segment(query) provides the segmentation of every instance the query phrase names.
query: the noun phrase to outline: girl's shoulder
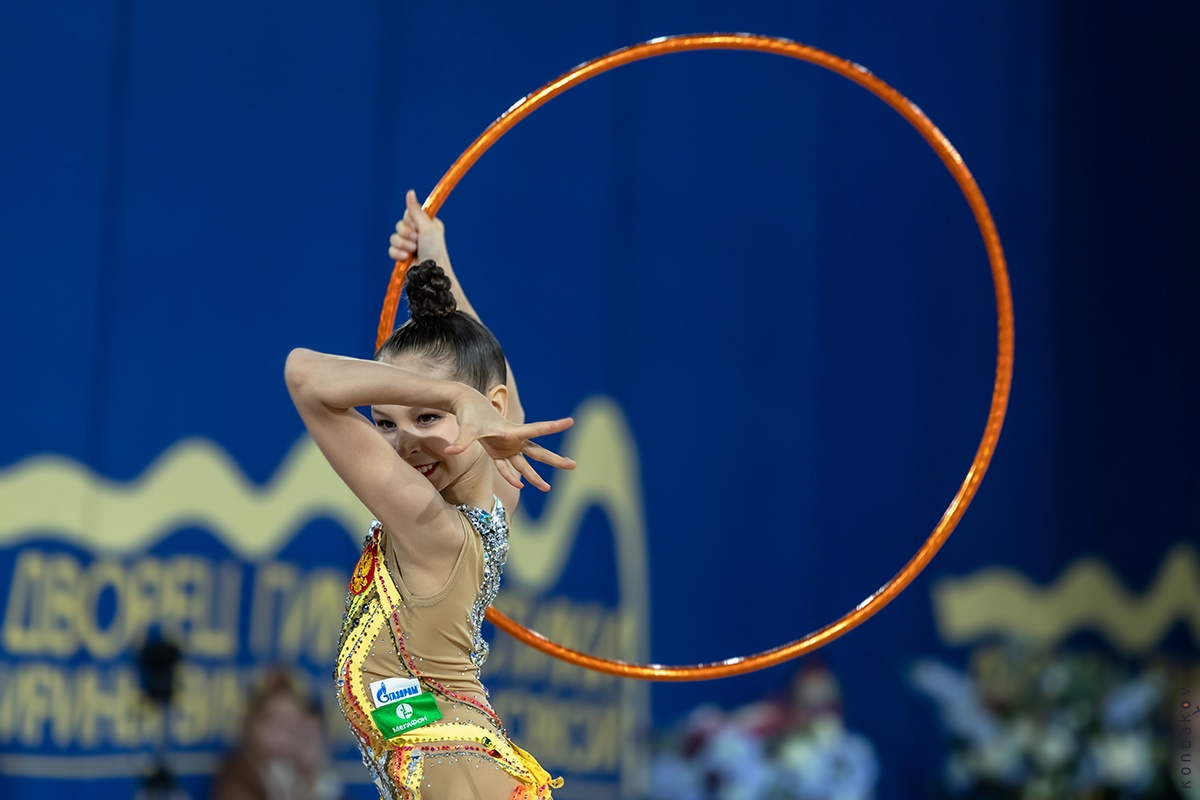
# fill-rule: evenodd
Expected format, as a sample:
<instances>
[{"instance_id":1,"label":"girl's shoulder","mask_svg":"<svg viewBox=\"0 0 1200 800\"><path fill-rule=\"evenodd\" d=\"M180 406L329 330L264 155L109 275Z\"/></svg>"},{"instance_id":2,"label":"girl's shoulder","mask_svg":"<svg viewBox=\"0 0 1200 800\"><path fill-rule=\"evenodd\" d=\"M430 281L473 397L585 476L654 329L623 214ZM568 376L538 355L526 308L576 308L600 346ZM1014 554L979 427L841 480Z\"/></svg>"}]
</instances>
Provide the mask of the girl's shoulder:
<instances>
[{"instance_id":1,"label":"girl's shoulder","mask_svg":"<svg viewBox=\"0 0 1200 800\"><path fill-rule=\"evenodd\" d=\"M489 510L470 504L460 504L457 508L472 524L478 530L502 527L507 531L507 510L499 497L494 496L492 506Z\"/></svg>"},{"instance_id":2,"label":"girl's shoulder","mask_svg":"<svg viewBox=\"0 0 1200 800\"><path fill-rule=\"evenodd\" d=\"M485 561L495 564L502 568L506 561L509 544L506 510L499 498L495 498L491 510L485 510L476 506L464 504L458 507L478 535Z\"/></svg>"}]
</instances>

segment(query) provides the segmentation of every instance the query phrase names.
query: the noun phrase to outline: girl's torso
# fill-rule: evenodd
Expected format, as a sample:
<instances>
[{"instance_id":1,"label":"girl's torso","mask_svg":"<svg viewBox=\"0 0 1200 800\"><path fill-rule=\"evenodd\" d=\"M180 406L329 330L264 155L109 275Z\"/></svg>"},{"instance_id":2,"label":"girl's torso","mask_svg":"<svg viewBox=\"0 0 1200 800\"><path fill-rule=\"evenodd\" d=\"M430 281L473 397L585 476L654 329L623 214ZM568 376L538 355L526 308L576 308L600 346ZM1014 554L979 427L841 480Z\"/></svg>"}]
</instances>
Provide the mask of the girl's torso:
<instances>
[{"instance_id":1,"label":"girl's torso","mask_svg":"<svg viewBox=\"0 0 1200 800\"><path fill-rule=\"evenodd\" d=\"M374 523L351 581L339 650L335 677L342 710L363 746L377 752L385 743L369 716L377 705L370 686L394 678L417 678L422 691L433 693L444 719L468 722L501 732L501 726L489 704L479 674L489 648L480 631L486 610L496 596L508 548L507 527L503 505L497 499L491 512L468 506L459 507L467 535L449 578L440 590L429 596L415 596L405 585L403 568L396 560L394 547L388 547L388 534L379 523Z\"/></svg>"}]
</instances>

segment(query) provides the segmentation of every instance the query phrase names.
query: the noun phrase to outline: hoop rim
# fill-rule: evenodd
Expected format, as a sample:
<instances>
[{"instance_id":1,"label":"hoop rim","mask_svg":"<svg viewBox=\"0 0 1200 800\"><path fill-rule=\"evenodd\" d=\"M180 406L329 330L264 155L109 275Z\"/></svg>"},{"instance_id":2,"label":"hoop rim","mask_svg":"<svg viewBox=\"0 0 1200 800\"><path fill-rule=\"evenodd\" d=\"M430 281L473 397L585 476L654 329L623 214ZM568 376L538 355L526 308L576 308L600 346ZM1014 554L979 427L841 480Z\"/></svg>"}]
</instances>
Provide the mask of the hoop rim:
<instances>
[{"instance_id":1,"label":"hoop rim","mask_svg":"<svg viewBox=\"0 0 1200 800\"><path fill-rule=\"evenodd\" d=\"M559 645L491 607L486 619L519 641L553 657L592 670L621 677L658 681L694 681L734 676L774 666L814 650L846 634L880 611L913 581L948 539L973 499L991 461L1002 428L1011 388L1014 353L1014 327L1011 291L1005 258L991 213L979 187L956 149L924 113L904 96L863 67L822 50L787 39L744 33L709 33L661 37L614 51L581 64L518 101L481 133L448 169L425 201L423 209L433 217L460 180L485 151L522 120L554 97L591 78L625 64L672 53L697 50L747 50L779 55L815 64L846 78L871 92L909 122L935 151L957 183L973 213L987 252L994 286L997 311L997 357L992 397L984 432L966 476L935 528L913 557L889 581L837 620L799 639L756 654L691 665L638 664L590 655ZM384 302L377 335L377 348L391 333L410 258L395 263Z\"/></svg>"}]
</instances>

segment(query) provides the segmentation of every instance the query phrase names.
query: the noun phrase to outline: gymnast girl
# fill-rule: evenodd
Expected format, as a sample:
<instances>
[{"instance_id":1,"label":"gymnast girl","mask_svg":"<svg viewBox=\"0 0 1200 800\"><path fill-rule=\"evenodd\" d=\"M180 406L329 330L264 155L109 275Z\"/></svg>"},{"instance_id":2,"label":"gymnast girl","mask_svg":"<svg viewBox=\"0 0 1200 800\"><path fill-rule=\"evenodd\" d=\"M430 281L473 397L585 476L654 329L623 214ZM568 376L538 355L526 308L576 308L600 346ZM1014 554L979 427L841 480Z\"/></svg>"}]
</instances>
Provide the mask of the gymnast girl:
<instances>
[{"instance_id":1,"label":"gymnast girl","mask_svg":"<svg viewBox=\"0 0 1200 800\"><path fill-rule=\"evenodd\" d=\"M426 215L410 190L388 252L395 261L413 255L418 262L407 274L406 289L411 316L379 349L373 362L297 349L289 355L285 371L289 392L308 430L333 468L376 518L351 579L335 671L338 700L383 800L521 800L547 797L562 784L508 738L478 675L489 649L480 632L484 614L496 594L507 551L507 513L515 507L524 480L546 492L550 487L531 466L530 459L569 470L575 463L530 441L568 428L572 419L526 424L513 377L499 345L466 298L448 259L442 222ZM369 405L373 423L355 409Z\"/></svg>"}]
</instances>

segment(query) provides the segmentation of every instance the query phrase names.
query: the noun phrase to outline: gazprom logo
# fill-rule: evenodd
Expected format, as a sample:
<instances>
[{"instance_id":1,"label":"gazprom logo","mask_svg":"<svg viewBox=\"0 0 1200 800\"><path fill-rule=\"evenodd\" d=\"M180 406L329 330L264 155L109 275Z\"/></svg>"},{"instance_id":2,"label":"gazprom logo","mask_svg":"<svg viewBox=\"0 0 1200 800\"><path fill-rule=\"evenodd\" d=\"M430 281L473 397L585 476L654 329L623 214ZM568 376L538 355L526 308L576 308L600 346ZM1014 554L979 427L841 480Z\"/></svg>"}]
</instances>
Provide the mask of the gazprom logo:
<instances>
[{"instance_id":1,"label":"gazprom logo","mask_svg":"<svg viewBox=\"0 0 1200 800\"><path fill-rule=\"evenodd\" d=\"M420 693L420 686L416 681L406 680L397 680L389 681L385 680L377 683L372 688L378 687L375 696L376 708Z\"/></svg>"}]
</instances>

